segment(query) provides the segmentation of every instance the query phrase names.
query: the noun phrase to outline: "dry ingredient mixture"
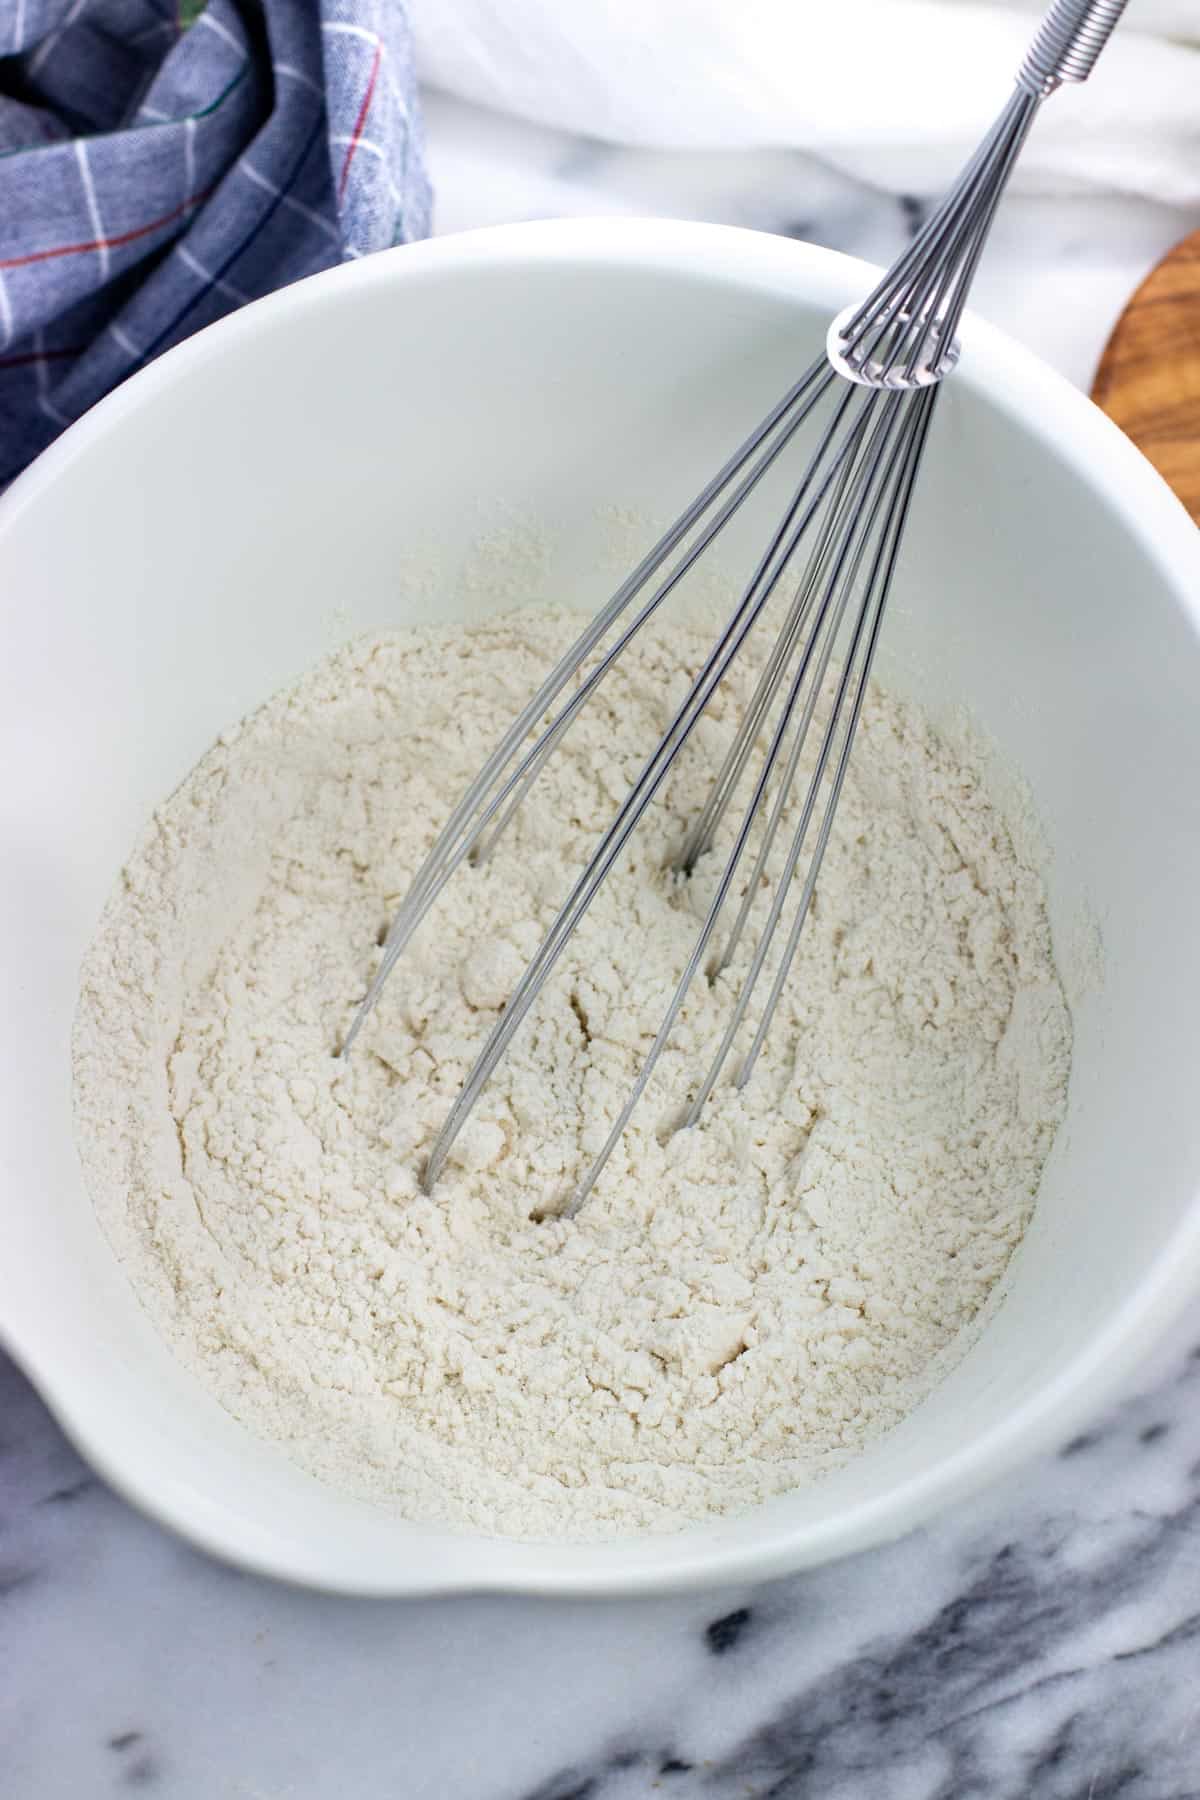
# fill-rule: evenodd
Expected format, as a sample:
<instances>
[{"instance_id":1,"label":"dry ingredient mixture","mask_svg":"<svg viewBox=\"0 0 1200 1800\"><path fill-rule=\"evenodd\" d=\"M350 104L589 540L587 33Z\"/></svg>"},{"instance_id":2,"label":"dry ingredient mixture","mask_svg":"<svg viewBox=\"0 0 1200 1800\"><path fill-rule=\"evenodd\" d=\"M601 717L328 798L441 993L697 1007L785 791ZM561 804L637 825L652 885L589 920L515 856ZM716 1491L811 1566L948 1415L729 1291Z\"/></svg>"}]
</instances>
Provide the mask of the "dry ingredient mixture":
<instances>
[{"instance_id":1,"label":"dry ingredient mixture","mask_svg":"<svg viewBox=\"0 0 1200 1800\"><path fill-rule=\"evenodd\" d=\"M724 1029L746 956L712 986L699 978L651 1087L588 1204L571 1223L553 1215L602 1142L651 1041L720 867L719 846L688 883L671 876L670 855L702 801L755 674L743 657L488 1089L432 1198L419 1193L416 1172L484 1036L711 639L681 624L642 634L576 727L489 865L460 871L401 963L348 1065L332 1055L372 969L372 948L456 797L578 623L568 614L526 609L483 624L352 644L220 740L157 815L130 863L85 963L75 1046L80 1145L96 1206L137 1290L181 1355L232 1413L326 1480L421 1519L525 1536L589 1536L680 1526L808 1482L899 1420L924 1394L1002 1274L1029 1218L1041 1168L1064 1110L1071 1036L1036 873L1016 851L968 752L935 733L919 711L873 692L799 958L754 1081L742 1094L720 1085L696 1130L669 1129Z\"/></svg>"}]
</instances>

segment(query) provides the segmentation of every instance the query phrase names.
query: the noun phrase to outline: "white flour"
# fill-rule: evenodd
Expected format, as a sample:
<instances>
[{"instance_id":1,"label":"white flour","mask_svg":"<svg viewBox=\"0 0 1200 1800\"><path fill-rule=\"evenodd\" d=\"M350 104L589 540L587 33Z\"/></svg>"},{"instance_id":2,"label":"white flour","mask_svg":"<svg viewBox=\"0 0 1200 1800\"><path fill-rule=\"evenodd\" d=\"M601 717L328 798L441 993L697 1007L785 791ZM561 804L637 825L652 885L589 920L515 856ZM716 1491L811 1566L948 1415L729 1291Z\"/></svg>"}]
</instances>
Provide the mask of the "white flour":
<instances>
[{"instance_id":1,"label":"white flour","mask_svg":"<svg viewBox=\"0 0 1200 1800\"><path fill-rule=\"evenodd\" d=\"M1071 1038L1035 872L1021 861L969 762L909 707L871 697L817 898L767 1050L744 1094L722 1083L695 1131L665 1130L722 1034L739 974L696 983L670 1050L596 1191L575 1222L530 1217L558 1205L602 1142L653 1036L719 865L709 856L689 885L672 882L665 863L699 805L754 672L745 660L488 1088L435 1195L421 1197L414 1175L489 1025L681 692L708 634L666 627L627 653L485 870L462 870L398 968L348 1067L331 1054L372 969L372 947L456 796L578 622L528 610L475 629L393 636L344 650L221 741L156 817L107 912L85 967L76 1042L79 1137L95 1204L135 1286L184 1359L235 1415L329 1481L421 1518L528 1536L661 1529L740 1507L812 1478L897 1421L922 1395L1003 1272L1029 1217L1040 1171L1064 1108Z\"/></svg>"}]
</instances>

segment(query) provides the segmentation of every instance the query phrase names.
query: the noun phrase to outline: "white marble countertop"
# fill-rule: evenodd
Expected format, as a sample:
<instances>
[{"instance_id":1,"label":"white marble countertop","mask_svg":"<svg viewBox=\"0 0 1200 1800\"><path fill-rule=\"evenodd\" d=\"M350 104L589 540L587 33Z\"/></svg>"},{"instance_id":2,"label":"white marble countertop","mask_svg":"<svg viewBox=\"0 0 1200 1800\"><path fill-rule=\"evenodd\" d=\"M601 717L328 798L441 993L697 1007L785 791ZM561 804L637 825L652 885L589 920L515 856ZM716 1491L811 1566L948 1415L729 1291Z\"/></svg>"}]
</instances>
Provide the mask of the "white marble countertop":
<instances>
[{"instance_id":1,"label":"white marble countertop","mask_svg":"<svg viewBox=\"0 0 1200 1800\"><path fill-rule=\"evenodd\" d=\"M134 1792L175 1800L843 1800L1193 1800L1200 1796L1200 1311L1143 1373L1140 1393L1061 1451L899 1545L764 1589L629 1603L540 1603L497 1599L397 1604L342 1601L281 1588L215 1565L139 1517L87 1472L18 1371L0 1360L0 1800L88 1800ZM428 118L441 230L570 212L646 212L718 219L801 235L878 259L894 252L921 203L860 187L791 152L729 156L629 153L506 123L434 98ZM979 308L1086 385L1116 312L1154 261L1200 219L1140 202L1012 200L977 288Z\"/></svg>"}]
</instances>

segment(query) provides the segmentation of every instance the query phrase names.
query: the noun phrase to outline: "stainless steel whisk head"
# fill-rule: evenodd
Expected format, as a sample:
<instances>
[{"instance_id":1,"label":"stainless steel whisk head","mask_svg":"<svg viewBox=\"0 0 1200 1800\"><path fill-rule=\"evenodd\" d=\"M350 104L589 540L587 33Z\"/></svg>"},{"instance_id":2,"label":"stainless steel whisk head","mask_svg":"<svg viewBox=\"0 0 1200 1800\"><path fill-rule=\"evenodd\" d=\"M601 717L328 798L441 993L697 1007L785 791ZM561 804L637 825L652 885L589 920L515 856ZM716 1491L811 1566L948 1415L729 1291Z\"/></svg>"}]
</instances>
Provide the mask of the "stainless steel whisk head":
<instances>
[{"instance_id":1,"label":"stainless steel whisk head","mask_svg":"<svg viewBox=\"0 0 1200 1800\"><path fill-rule=\"evenodd\" d=\"M1013 95L948 194L866 301L840 315L830 328L826 354L808 369L663 536L570 647L511 726L455 808L392 922L377 970L340 1049L345 1057L414 933L464 860L484 861L548 760L625 648L700 559L810 420L817 444L723 630L575 883L488 1035L433 1147L421 1180L431 1190L460 1131L599 889L662 787L701 715L790 573L795 581L745 711L678 860L685 876L709 849L760 744L764 748L698 935L637 1079L597 1158L562 1212L571 1216L586 1199L641 1097L698 973L724 969L747 934L782 825L791 833L722 1041L680 1116L682 1126L694 1123L726 1066L744 1025L751 1037L736 1061L736 1085L748 1082L774 1017L807 918L843 786L940 382L957 360L956 330L996 207L1039 106L1061 82L1086 80L1127 0L1055 0L1021 66ZM788 810L806 751L810 768L797 811ZM827 715L818 719L820 696L832 688Z\"/></svg>"}]
</instances>

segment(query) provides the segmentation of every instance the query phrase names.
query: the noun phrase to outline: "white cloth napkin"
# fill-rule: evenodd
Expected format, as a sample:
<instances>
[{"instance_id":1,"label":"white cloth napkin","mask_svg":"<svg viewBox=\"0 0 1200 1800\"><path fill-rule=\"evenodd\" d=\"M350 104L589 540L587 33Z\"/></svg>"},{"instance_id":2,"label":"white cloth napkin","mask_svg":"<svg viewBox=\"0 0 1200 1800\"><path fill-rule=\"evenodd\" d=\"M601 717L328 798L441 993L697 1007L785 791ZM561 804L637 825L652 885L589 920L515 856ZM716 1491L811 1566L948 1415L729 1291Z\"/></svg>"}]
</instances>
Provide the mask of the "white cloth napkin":
<instances>
[{"instance_id":1,"label":"white cloth napkin","mask_svg":"<svg viewBox=\"0 0 1200 1800\"><path fill-rule=\"evenodd\" d=\"M933 193L949 180L1005 98L1042 8L1033 0L620 0L408 0L422 79L462 99L538 123L620 144L677 149L793 147L814 153L855 177L898 192ZM1046 104L1012 184L1027 193L1122 192L1187 205L1200 203L1200 0L1134 0L1088 84L1062 90Z\"/></svg>"}]
</instances>

